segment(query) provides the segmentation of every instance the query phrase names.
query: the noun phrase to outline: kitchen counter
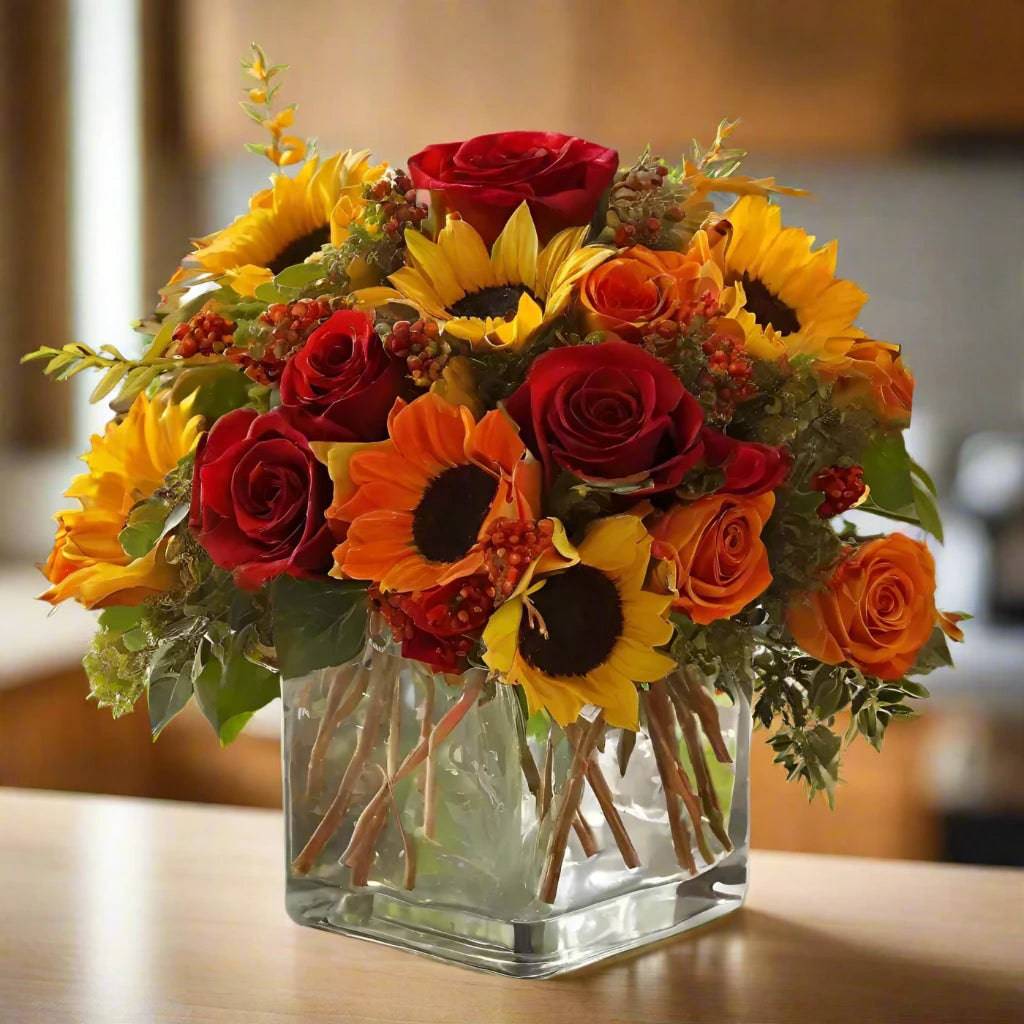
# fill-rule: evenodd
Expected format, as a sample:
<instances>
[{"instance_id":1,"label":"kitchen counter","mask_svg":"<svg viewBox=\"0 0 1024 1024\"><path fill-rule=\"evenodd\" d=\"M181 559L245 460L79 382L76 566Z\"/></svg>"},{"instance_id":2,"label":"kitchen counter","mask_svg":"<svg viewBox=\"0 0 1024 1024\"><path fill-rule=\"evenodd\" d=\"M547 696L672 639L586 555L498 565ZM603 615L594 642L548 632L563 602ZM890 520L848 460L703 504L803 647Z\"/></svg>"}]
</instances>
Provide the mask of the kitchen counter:
<instances>
[{"instance_id":1,"label":"kitchen counter","mask_svg":"<svg viewBox=\"0 0 1024 1024\"><path fill-rule=\"evenodd\" d=\"M267 811L0 789L0 1020L7 1024L225 1024L434 1022L488 1024L596 1024L601 1021L830 1024L834 1022L1006 1023L1024 1019L1024 872L767 852L753 853L748 905L718 922L641 952L552 981L524 982L483 975L368 943L296 926L283 910L283 839L280 815Z\"/></svg>"}]
</instances>

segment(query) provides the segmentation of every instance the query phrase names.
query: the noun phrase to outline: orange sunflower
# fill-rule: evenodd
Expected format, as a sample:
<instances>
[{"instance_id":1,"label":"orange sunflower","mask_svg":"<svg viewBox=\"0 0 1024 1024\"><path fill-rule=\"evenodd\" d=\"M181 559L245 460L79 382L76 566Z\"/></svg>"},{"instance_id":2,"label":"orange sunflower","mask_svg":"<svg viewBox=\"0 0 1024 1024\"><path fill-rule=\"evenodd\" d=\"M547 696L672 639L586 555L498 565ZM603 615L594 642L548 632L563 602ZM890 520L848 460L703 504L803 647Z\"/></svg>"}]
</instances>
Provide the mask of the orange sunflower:
<instances>
[{"instance_id":1,"label":"orange sunflower","mask_svg":"<svg viewBox=\"0 0 1024 1024\"><path fill-rule=\"evenodd\" d=\"M348 524L346 539L335 551L335 576L372 581L385 591L419 591L479 572L484 562L480 539L496 518L535 519L540 511L540 466L529 456L513 422L502 410L491 411L477 423L468 408L453 406L430 392L410 404L397 403L389 419L389 440L327 459L335 480L337 500L329 515Z\"/></svg>"}]
</instances>

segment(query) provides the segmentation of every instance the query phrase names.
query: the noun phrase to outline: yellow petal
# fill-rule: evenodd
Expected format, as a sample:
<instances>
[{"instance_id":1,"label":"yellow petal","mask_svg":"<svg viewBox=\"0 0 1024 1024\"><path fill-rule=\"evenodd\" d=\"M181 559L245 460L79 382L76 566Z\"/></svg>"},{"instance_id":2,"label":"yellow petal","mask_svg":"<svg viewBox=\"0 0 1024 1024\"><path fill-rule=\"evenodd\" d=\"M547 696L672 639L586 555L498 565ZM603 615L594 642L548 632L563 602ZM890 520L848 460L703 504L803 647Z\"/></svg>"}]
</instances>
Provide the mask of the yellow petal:
<instances>
[{"instance_id":1,"label":"yellow petal","mask_svg":"<svg viewBox=\"0 0 1024 1024\"><path fill-rule=\"evenodd\" d=\"M257 289L261 284L272 282L273 278L272 272L267 268L249 264L234 268L225 274L226 281L237 294L244 297L252 297Z\"/></svg>"},{"instance_id":2,"label":"yellow petal","mask_svg":"<svg viewBox=\"0 0 1024 1024\"><path fill-rule=\"evenodd\" d=\"M438 238L438 245L464 294L469 294L494 285L496 281L487 249L478 232L467 221L450 218Z\"/></svg>"},{"instance_id":3,"label":"yellow petal","mask_svg":"<svg viewBox=\"0 0 1024 1024\"><path fill-rule=\"evenodd\" d=\"M460 286L454 271L440 246L427 238L419 231L409 228L405 233L408 254L415 267L432 288L437 300L434 304L444 308L452 305L464 296L465 292ZM403 285L399 283L399 276L408 273L400 270L389 279L404 291Z\"/></svg>"},{"instance_id":4,"label":"yellow petal","mask_svg":"<svg viewBox=\"0 0 1024 1024\"><path fill-rule=\"evenodd\" d=\"M491 259L496 284L522 284L532 291L536 283L539 243L536 229L527 203L523 201L505 225L492 247Z\"/></svg>"},{"instance_id":5,"label":"yellow petal","mask_svg":"<svg viewBox=\"0 0 1024 1024\"><path fill-rule=\"evenodd\" d=\"M511 668L516 654L518 637L523 608L520 600L508 600L493 613L483 631L482 640L484 647L483 660L492 670L507 673Z\"/></svg>"},{"instance_id":6,"label":"yellow petal","mask_svg":"<svg viewBox=\"0 0 1024 1024\"><path fill-rule=\"evenodd\" d=\"M637 545L649 537L643 522L634 515L618 515L598 520L591 526L579 548L580 557L585 564L593 566L609 573L625 572L637 558Z\"/></svg>"},{"instance_id":7,"label":"yellow petal","mask_svg":"<svg viewBox=\"0 0 1024 1024\"><path fill-rule=\"evenodd\" d=\"M572 253L580 249L589 231L589 227L567 228L556 234L541 251L538 258L536 282L534 290L536 295L543 297L549 293L556 272Z\"/></svg>"}]
</instances>

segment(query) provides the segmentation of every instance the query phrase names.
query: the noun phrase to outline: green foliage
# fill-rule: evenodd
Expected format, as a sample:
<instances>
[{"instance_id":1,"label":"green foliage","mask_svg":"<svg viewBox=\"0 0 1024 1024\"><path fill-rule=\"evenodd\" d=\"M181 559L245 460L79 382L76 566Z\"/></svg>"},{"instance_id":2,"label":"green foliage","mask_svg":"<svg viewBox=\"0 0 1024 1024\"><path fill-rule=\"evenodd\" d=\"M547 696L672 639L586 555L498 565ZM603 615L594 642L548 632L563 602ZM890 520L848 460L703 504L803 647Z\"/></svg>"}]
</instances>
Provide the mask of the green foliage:
<instances>
[{"instance_id":1,"label":"green foliage","mask_svg":"<svg viewBox=\"0 0 1024 1024\"><path fill-rule=\"evenodd\" d=\"M848 708L851 722L844 737L848 743L859 734L879 750L887 727L893 719L915 714L906 701L928 697L927 688L911 680L886 681L869 677L849 665L825 665L803 654L791 641L781 627L773 626L762 631L760 648L753 661L756 698L754 709L755 725L774 730L768 741L776 753L775 761L783 766L789 777L804 781L811 799L821 791L832 806L840 775L842 743L837 724L838 714Z\"/></svg>"},{"instance_id":2,"label":"green foliage","mask_svg":"<svg viewBox=\"0 0 1024 1024\"><path fill-rule=\"evenodd\" d=\"M738 148L725 148L725 141L740 122L736 120L723 119L719 124L712 144L704 149L695 138L691 142L689 158L696 167L709 177L716 178L727 178L736 172L748 154L745 150Z\"/></svg>"},{"instance_id":3,"label":"green foliage","mask_svg":"<svg viewBox=\"0 0 1024 1024\"><path fill-rule=\"evenodd\" d=\"M861 506L862 510L901 522L918 525L942 541L943 535L940 515L938 510L935 486L929 475L907 454L902 433L888 432L878 435L861 457L865 481L870 489L869 499Z\"/></svg>"},{"instance_id":4,"label":"green foliage","mask_svg":"<svg viewBox=\"0 0 1024 1024\"><path fill-rule=\"evenodd\" d=\"M270 587L273 612L273 638L277 653L277 663L283 678L288 679L304 675L317 669L340 665L351 660L361 652L365 639L367 608L366 587L362 584L337 581L302 580L282 575Z\"/></svg>"},{"instance_id":5,"label":"green foliage","mask_svg":"<svg viewBox=\"0 0 1024 1024\"><path fill-rule=\"evenodd\" d=\"M750 699L756 680L753 665L753 658L756 651L756 641L751 621L742 618L720 620L701 627L681 613L677 612L671 617L676 631L672 646L672 654L679 664L693 666L698 669L709 686L723 690L734 698L742 693Z\"/></svg>"},{"instance_id":6,"label":"green foliage","mask_svg":"<svg viewBox=\"0 0 1024 1024\"><path fill-rule=\"evenodd\" d=\"M194 694L193 674L194 660L182 659L182 651L176 644L163 644L155 653L148 667L148 702L151 732L155 740L164 728L187 704Z\"/></svg>"},{"instance_id":7,"label":"green foliage","mask_svg":"<svg viewBox=\"0 0 1024 1024\"><path fill-rule=\"evenodd\" d=\"M255 298L266 304L291 303L302 297L305 288L312 284L322 282L325 276L325 268L321 263L313 261L294 265L286 268L276 275L272 281L258 286L255 292Z\"/></svg>"},{"instance_id":8,"label":"green foliage","mask_svg":"<svg viewBox=\"0 0 1024 1024\"><path fill-rule=\"evenodd\" d=\"M194 394L192 412L202 416L209 424L228 412L249 405L251 383L239 367L230 363L216 363L186 369L177 376L171 394L172 400L179 403Z\"/></svg>"},{"instance_id":9,"label":"green foliage","mask_svg":"<svg viewBox=\"0 0 1024 1024\"><path fill-rule=\"evenodd\" d=\"M161 498L151 498L136 504L130 512L125 526L119 534L119 541L124 552L132 558L141 558L153 549L163 534L165 524L171 511L170 506Z\"/></svg>"},{"instance_id":10,"label":"green foliage","mask_svg":"<svg viewBox=\"0 0 1024 1024\"><path fill-rule=\"evenodd\" d=\"M155 738L196 692L202 709L224 743L234 738L248 719L241 717L261 707L278 691L271 692L267 673L277 678L269 663L273 653L269 643L269 604L265 592L248 593L237 590L229 573L213 565L185 527L172 533L166 554L179 573L179 584L174 590L143 605L145 634L148 638L146 679L151 729ZM211 661L218 664L207 670Z\"/></svg>"},{"instance_id":11,"label":"green foliage","mask_svg":"<svg viewBox=\"0 0 1024 1024\"><path fill-rule=\"evenodd\" d=\"M125 637L138 636L137 632L142 616L141 609L119 607L106 609L100 617L100 626L83 661L90 688L89 697L97 702L98 707L109 708L115 718L131 712L144 690L148 651L144 645L140 647L131 641L125 644Z\"/></svg>"},{"instance_id":12,"label":"green foliage","mask_svg":"<svg viewBox=\"0 0 1024 1024\"><path fill-rule=\"evenodd\" d=\"M277 672L256 660L259 645L256 625L250 624L236 632L217 622L218 629L208 629L197 650L191 679L198 705L224 746L234 740L255 712L279 695L279 678Z\"/></svg>"},{"instance_id":13,"label":"green foliage","mask_svg":"<svg viewBox=\"0 0 1024 1024\"><path fill-rule=\"evenodd\" d=\"M768 554L773 576L770 594L781 601L791 594L814 589L821 585L824 574L839 558L842 545L841 541L827 521L821 520L815 512L821 499L820 493L796 491L785 487L777 493L776 507L762 534Z\"/></svg>"}]
</instances>

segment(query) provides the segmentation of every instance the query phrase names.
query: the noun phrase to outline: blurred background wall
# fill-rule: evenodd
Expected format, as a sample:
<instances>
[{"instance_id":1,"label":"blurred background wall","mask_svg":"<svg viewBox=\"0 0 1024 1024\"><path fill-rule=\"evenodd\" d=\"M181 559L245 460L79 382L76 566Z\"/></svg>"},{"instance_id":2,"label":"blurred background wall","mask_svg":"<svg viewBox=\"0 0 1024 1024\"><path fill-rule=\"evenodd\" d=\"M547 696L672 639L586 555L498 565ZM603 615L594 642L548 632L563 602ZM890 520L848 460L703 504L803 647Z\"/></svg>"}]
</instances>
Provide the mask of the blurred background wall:
<instances>
[{"instance_id":1,"label":"blurred background wall","mask_svg":"<svg viewBox=\"0 0 1024 1024\"><path fill-rule=\"evenodd\" d=\"M144 313L191 238L235 217L268 171L241 148L253 129L238 109L242 80L238 63L253 38L290 69L286 97L299 103L298 134L319 134L323 149L368 146L394 164L427 143L515 127L550 127L616 146L627 161L645 145L675 158L693 136L707 142L721 117L743 117L737 141L751 152L747 168L814 191L813 200L785 200L786 216L824 239L841 238L840 270L872 294L862 326L902 344L919 384L910 446L938 475L949 536L939 556L942 605L975 613L957 669L932 676L934 699L921 718L892 727L882 759L864 746L851 747L837 812L803 804L758 743L754 769L755 845L849 853L1019 863L1024 855L1024 742L1024 366L1018 327L1024 302L1024 5L1017 0L863 0L856 4L785 0L631 0L302 0L0 0L0 359L0 607L6 643L0 663L0 783L259 804L278 801L274 714L223 754L201 722L183 716L153 747L142 715L114 722L85 702L79 660L91 630L91 617L69 606L51 615L29 600L40 584L32 565L49 550L53 512L89 434L105 417L86 403L88 385L60 388L16 362L24 350L75 338L131 346L130 320Z\"/></svg>"}]
</instances>

